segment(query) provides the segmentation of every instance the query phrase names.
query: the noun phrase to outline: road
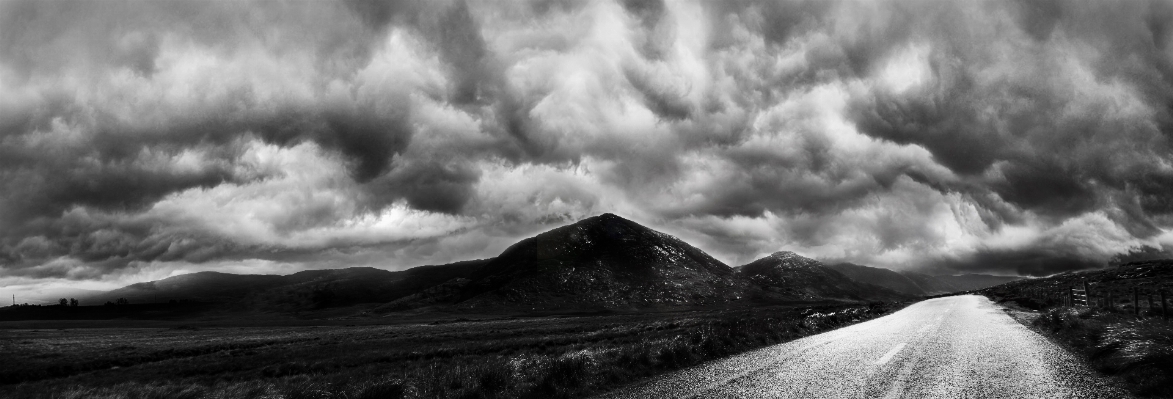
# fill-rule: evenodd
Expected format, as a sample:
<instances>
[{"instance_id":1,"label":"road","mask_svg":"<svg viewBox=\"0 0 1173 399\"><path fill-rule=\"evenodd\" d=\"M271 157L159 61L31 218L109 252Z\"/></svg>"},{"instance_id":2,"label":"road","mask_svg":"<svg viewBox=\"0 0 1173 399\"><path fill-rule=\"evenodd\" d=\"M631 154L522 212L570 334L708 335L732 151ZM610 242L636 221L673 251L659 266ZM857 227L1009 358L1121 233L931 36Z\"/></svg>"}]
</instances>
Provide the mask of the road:
<instances>
[{"instance_id":1,"label":"road","mask_svg":"<svg viewBox=\"0 0 1173 399\"><path fill-rule=\"evenodd\" d=\"M914 398L1125 398L1129 396L1100 378L1069 353L1017 322L986 298L969 295L925 300L887 316L833 331L711 362L639 383L602 396L606 398Z\"/></svg>"}]
</instances>

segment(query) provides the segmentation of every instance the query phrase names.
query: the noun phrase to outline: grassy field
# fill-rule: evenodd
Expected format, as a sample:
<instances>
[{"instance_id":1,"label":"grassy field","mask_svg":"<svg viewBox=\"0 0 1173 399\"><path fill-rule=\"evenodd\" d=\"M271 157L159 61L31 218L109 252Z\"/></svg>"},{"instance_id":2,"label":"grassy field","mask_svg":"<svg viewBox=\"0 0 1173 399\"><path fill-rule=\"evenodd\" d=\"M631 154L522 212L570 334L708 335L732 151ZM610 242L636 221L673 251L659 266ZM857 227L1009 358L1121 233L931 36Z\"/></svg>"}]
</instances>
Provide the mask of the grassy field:
<instances>
[{"instance_id":1,"label":"grassy field","mask_svg":"<svg viewBox=\"0 0 1173 399\"><path fill-rule=\"evenodd\" d=\"M780 343L893 312L899 304L861 305L782 306L729 310L715 310L566 317L558 316L471 320L451 319L428 322L384 325L264 327L196 327L13 329L0 330L0 350L6 357L0 364L0 396L44 398L367 398L582 397L659 373L771 344Z\"/></svg>"}]
</instances>

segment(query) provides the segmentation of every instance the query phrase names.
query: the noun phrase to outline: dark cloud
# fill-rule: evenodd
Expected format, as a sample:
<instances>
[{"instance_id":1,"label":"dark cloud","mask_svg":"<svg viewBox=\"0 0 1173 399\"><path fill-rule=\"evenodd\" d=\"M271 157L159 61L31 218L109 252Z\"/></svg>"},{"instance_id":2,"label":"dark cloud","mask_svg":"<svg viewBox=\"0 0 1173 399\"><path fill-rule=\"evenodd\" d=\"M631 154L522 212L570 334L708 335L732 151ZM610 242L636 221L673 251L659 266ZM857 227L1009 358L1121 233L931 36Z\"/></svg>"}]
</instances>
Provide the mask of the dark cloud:
<instances>
[{"instance_id":1,"label":"dark cloud","mask_svg":"<svg viewBox=\"0 0 1173 399\"><path fill-rule=\"evenodd\" d=\"M1041 41L1045 41L1050 39L1052 33L1063 17L1064 9L1062 1L1054 0L1024 0L1016 2L1019 11L1018 20L1021 25L1021 29L1029 34L1036 40Z\"/></svg>"},{"instance_id":2,"label":"dark cloud","mask_svg":"<svg viewBox=\"0 0 1173 399\"><path fill-rule=\"evenodd\" d=\"M409 164L395 170L384 178L371 183L376 197L387 201L403 197L412 208L429 211L449 213L459 213L464 206L474 194L473 185L479 180L480 172L468 164L458 161L441 162L437 161L422 161Z\"/></svg>"},{"instance_id":3,"label":"dark cloud","mask_svg":"<svg viewBox=\"0 0 1173 399\"><path fill-rule=\"evenodd\" d=\"M871 135L898 143L922 145L931 152L940 163L959 173L966 174L978 174L995 162L1008 144L996 136L997 132L989 122L981 120L981 105L973 103L973 97L964 92L970 83L961 83L959 87L951 87L938 94L906 100L882 94L867 103L856 104L855 121L861 130Z\"/></svg>"},{"instance_id":4,"label":"dark cloud","mask_svg":"<svg viewBox=\"0 0 1173 399\"><path fill-rule=\"evenodd\" d=\"M349 160L349 168L354 179L361 183L369 181L387 172L390 168L392 156L401 151L407 146L412 134L411 128L401 115L380 113L369 109L341 109L307 110L292 109L258 120L254 123L228 124L225 131L246 132L255 132L266 141L286 145L294 144L302 140L311 140L324 147L337 150ZM405 114L406 110L394 110Z\"/></svg>"},{"instance_id":5,"label":"dark cloud","mask_svg":"<svg viewBox=\"0 0 1173 399\"><path fill-rule=\"evenodd\" d=\"M1121 116L1120 103L1102 102L1081 105L1084 96L1102 90L1126 90L1138 94L1169 84L1144 78L1152 69L1163 70L1168 63L1168 55L1153 57L1151 47L1133 44L1144 35L1145 15L1130 7L1107 13L1106 18L1116 22L1112 31L1086 26L1091 15L1107 10L1086 5L1044 1L1019 3L1009 11L1016 12L1020 29L1035 42L1015 42L1014 34L1000 34L993 43L1040 50L1020 53L1021 58L1006 66L1007 60L992 59L989 51L972 43L956 42L960 36L947 29L932 30L928 40L946 42L934 47L933 66L936 80L932 87L913 96L878 93L852 105L853 119L864 133L895 142L920 145L932 152L936 161L988 188L1013 205L1044 215L1068 217L1096 209L1103 204L1104 190L1151 185L1144 182L1146 160L1167 159L1170 147L1166 136L1135 116ZM1096 46L1090 71L1070 71L1064 62L1078 62L1079 52L1055 55L1052 48L1036 42L1045 42L1059 31L1068 40ZM1138 83L1134 86L1112 87L1112 75ZM1015 64L1020 68L1001 71L1003 75L991 81L991 71ZM1091 81L1076 81L1079 72L1091 73ZM1129 60L1110 67L1099 64L1108 60ZM1159 116L1167 111L1165 105L1151 104ZM1134 65L1138 55L1152 64ZM995 179L980 179L979 175L997 174Z\"/></svg>"},{"instance_id":6,"label":"dark cloud","mask_svg":"<svg viewBox=\"0 0 1173 399\"><path fill-rule=\"evenodd\" d=\"M1058 273L1091 269L1103 267L1104 262L1070 255L1063 252L1057 252L1040 249L1027 249L1025 250L1006 250L980 251L961 259L940 259L933 263L934 267L922 271L937 274L950 274L983 273L1002 275L1015 275L1037 277L1046 276Z\"/></svg>"}]
</instances>

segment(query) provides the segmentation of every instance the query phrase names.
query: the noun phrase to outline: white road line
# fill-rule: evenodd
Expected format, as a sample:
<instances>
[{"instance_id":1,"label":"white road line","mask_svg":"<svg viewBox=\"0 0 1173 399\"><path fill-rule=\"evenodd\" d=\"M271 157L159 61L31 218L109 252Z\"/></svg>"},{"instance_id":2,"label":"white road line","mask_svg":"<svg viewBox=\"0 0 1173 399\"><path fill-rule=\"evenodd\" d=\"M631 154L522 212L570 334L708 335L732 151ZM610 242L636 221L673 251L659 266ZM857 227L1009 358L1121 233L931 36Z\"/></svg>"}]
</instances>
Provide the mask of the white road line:
<instances>
[{"instance_id":1,"label":"white road line","mask_svg":"<svg viewBox=\"0 0 1173 399\"><path fill-rule=\"evenodd\" d=\"M885 354L874 363L877 365L881 365L885 364L891 360L894 356L906 346L906 343L900 343L893 348Z\"/></svg>"}]
</instances>

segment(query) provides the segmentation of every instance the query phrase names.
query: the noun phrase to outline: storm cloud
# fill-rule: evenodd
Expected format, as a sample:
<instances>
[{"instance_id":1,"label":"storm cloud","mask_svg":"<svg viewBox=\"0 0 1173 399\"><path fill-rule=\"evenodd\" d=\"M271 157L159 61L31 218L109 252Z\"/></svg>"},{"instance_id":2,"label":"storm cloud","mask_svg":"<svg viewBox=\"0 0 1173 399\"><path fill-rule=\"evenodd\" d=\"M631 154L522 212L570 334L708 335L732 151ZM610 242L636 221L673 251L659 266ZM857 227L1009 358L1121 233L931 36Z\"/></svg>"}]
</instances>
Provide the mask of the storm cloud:
<instances>
[{"instance_id":1,"label":"storm cloud","mask_svg":"<svg viewBox=\"0 0 1173 399\"><path fill-rule=\"evenodd\" d=\"M39 2L0 1L0 282L25 285L45 281L125 281L199 270L274 272L363 265L390 269L493 256L520 238L591 215L610 211L678 236L736 265L781 249L830 260L928 272L1039 275L1104 266L1114 255L1142 247L1166 252L1173 244L1173 159L1170 144L1173 127L1173 4L1166 2L945 1L359 1L336 2Z\"/></svg>"}]
</instances>

